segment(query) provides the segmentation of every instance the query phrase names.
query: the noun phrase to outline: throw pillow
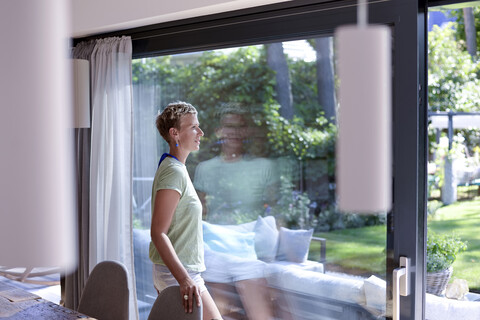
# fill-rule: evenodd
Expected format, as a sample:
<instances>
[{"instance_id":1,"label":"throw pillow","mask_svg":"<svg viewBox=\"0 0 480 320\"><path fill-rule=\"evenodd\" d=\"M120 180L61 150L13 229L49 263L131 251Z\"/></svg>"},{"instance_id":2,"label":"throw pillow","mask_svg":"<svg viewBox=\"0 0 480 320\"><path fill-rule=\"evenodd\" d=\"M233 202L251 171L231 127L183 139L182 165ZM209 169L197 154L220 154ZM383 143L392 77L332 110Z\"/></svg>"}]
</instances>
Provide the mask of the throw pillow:
<instances>
[{"instance_id":1,"label":"throw pillow","mask_svg":"<svg viewBox=\"0 0 480 320\"><path fill-rule=\"evenodd\" d=\"M254 246L255 232L240 232L231 229L226 226L219 225L203 222L203 231L204 245L210 249L210 250L232 255L242 258L255 260L257 259Z\"/></svg>"},{"instance_id":2,"label":"throw pillow","mask_svg":"<svg viewBox=\"0 0 480 320\"><path fill-rule=\"evenodd\" d=\"M301 263L307 260L311 240L313 233L313 229L307 230L292 230L282 227L281 226L279 234L279 240L277 256L277 260L281 260L294 262Z\"/></svg>"},{"instance_id":3,"label":"throw pillow","mask_svg":"<svg viewBox=\"0 0 480 320\"><path fill-rule=\"evenodd\" d=\"M261 217L259 215L254 229L255 233L255 251L258 259L266 262L270 262L274 260L276 256L278 244L278 235L279 233L277 229L275 219L273 216Z\"/></svg>"},{"instance_id":4,"label":"throw pillow","mask_svg":"<svg viewBox=\"0 0 480 320\"><path fill-rule=\"evenodd\" d=\"M366 301L367 306L374 308L378 310L385 310L386 298L386 282L383 280L373 275L364 281L364 286Z\"/></svg>"}]
</instances>

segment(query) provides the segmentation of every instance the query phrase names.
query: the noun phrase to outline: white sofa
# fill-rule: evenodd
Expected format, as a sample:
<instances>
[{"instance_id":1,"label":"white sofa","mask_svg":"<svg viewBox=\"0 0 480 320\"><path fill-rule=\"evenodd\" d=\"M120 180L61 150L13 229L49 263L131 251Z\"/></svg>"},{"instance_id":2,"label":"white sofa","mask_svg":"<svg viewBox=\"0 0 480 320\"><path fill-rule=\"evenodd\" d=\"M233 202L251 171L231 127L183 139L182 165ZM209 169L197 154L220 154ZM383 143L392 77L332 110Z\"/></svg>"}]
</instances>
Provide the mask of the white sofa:
<instances>
[{"instance_id":1,"label":"white sofa","mask_svg":"<svg viewBox=\"0 0 480 320\"><path fill-rule=\"evenodd\" d=\"M340 274L328 273L324 274L290 268L275 272L267 278L269 285L277 290L277 294L284 302L277 304L281 310L281 318L297 320L346 319L383 319L386 315L386 285L385 281L374 276L367 278L356 277ZM480 301L461 301L433 295L426 293L425 320L480 320ZM467 294L468 299L479 299L479 295Z\"/></svg>"},{"instance_id":2,"label":"white sofa","mask_svg":"<svg viewBox=\"0 0 480 320\"><path fill-rule=\"evenodd\" d=\"M239 225L219 226L204 222L204 235L207 270L203 275L208 284L212 282L228 283L233 279L227 275L237 269L246 271L239 276L263 276L271 289L276 308L277 319L308 320L335 319L355 320L366 319L384 319L388 311L385 304L386 298L386 282L375 276L366 278L337 273L324 273L323 263L307 260L308 251L312 230L289 230L284 228L276 229L274 217L259 218L255 221ZM426 320L480 320L480 301L462 301L426 294ZM321 240L325 250L325 240ZM235 299L230 291L230 299ZM262 261L259 269L258 260Z\"/></svg>"},{"instance_id":3,"label":"white sofa","mask_svg":"<svg viewBox=\"0 0 480 320\"><path fill-rule=\"evenodd\" d=\"M320 260L325 259L325 240L321 238L312 238L313 230L292 230L285 228L277 229L275 219L272 215L266 217L260 217L255 221L237 225L219 225L203 222L203 227L205 250L205 261L207 269L203 274L204 279L209 282L225 283L252 278L265 277L266 268L280 269L287 266L318 272L324 272L323 262L307 260L312 239L321 242L321 249Z\"/></svg>"},{"instance_id":4,"label":"white sofa","mask_svg":"<svg viewBox=\"0 0 480 320\"><path fill-rule=\"evenodd\" d=\"M365 292L367 279L339 274L327 274L289 268L285 268L281 270L273 270L267 277L268 285L272 288L278 307L277 314L279 319L305 320L338 319L350 320L381 319L384 312L382 304L385 300L385 289L379 294L375 292L374 301L370 295L368 305Z\"/></svg>"},{"instance_id":5,"label":"white sofa","mask_svg":"<svg viewBox=\"0 0 480 320\"><path fill-rule=\"evenodd\" d=\"M325 259L325 239L312 237L313 229L307 230L292 230L285 228L277 228L275 220L273 216L260 217L255 221L237 225L218 225L204 222L203 226L205 250L205 262L207 270L202 274L213 297L220 306L224 319L245 319L245 311L236 289L236 283L242 280L263 278L267 279L269 275L290 268L317 273L323 273L324 267L321 261ZM308 260L311 240L320 242L320 250L319 261Z\"/></svg>"}]
</instances>

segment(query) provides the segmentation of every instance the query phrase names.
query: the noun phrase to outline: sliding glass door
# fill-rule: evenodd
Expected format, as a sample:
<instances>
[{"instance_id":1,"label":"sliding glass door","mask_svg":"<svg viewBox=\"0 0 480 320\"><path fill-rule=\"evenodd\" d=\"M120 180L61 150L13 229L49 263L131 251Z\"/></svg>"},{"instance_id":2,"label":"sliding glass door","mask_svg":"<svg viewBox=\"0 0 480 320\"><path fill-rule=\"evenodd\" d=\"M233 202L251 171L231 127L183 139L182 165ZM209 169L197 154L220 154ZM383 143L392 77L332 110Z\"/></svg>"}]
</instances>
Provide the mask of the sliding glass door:
<instances>
[{"instance_id":1,"label":"sliding glass door","mask_svg":"<svg viewBox=\"0 0 480 320\"><path fill-rule=\"evenodd\" d=\"M134 172L134 241L137 294L141 318L145 320L156 296L151 277L151 264L148 258L151 186L159 157L169 150L154 127L155 117L168 103L179 100L190 102L197 108L200 125L205 133L199 151L191 154L187 162L190 176L204 205L204 236L207 271L203 275L224 319L255 319L260 315L267 318L286 319L384 319L393 317L392 304L397 301L399 319L422 319L424 304L425 150L426 140L424 17L416 1L371 1L369 22L387 25L392 29L392 59L393 207L391 211L368 215L351 212L338 212L336 195L335 158L338 106L337 57L333 32L337 26L356 22L356 1L304 1L187 20L133 31L134 58L133 64L135 137ZM405 271L410 291L403 296L395 296L396 277ZM400 264L400 257L409 258L409 267L394 271Z\"/></svg>"},{"instance_id":2,"label":"sliding glass door","mask_svg":"<svg viewBox=\"0 0 480 320\"><path fill-rule=\"evenodd\" d=\"M480 244L477 228L480 217L480 163L478 154L480 150L480 64L478 59L479 45L478 33L480 29L480 2L457 2L430 6L428 17L428 77L429 83L428 98L429 102L428 149L428 189L427 218L428 224L426 294L426 319L469 318L478 318L480 314L480 285L478 260Z\"/></svg>"}]
</instances>

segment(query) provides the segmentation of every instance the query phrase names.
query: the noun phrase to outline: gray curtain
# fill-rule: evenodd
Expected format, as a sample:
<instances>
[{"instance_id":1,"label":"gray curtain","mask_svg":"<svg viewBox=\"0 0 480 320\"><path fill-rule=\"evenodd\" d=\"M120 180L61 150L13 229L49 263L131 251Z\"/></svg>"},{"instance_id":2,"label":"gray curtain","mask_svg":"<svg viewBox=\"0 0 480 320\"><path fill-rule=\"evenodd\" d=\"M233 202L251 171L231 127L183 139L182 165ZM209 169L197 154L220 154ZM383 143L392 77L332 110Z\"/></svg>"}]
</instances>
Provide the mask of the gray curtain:
<instances>
[{"instance_id":1,"label":"gray curtain","mask_svg":"<svg viewBox=\"0 0 480 320\"><path fill-rule=\"evenodd\" d=\"M77 226L78 230L77 249L77 255L78 267L73 273L65 275L62 279L62 300L65 306L71 309L77 310L81 294L86 283L89 273L89 201L91 140L91 128L75 129L75 164L76 168L77 194L76 200L77 204ZM72 54L73 58L89 60L95 45L95 41L81 42L74 48Z\"/></svg>"}]
</instances>

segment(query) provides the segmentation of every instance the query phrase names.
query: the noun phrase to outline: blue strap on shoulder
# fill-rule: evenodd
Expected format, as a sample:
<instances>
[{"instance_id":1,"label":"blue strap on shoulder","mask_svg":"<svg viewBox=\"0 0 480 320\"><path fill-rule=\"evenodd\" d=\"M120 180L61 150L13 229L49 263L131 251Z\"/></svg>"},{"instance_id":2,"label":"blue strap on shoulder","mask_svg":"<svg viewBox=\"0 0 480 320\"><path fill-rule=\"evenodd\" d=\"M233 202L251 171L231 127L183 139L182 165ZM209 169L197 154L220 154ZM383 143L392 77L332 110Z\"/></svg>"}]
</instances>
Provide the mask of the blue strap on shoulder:
<instances>
[{"instance_id":1,"label":"blue strap on shoulder","mask_svg":"<svg viewBox=\"0 0 480 320\"><path fill-rule=\"evenodd\" d=\"M162 162L166 157L171 157L177 160L178 161L179 161L178 158L177 158L174 156L168 153L164 153L161 157L159 162L158 165L157 170L158 168Z\"/></svg>"}]
</instances>

